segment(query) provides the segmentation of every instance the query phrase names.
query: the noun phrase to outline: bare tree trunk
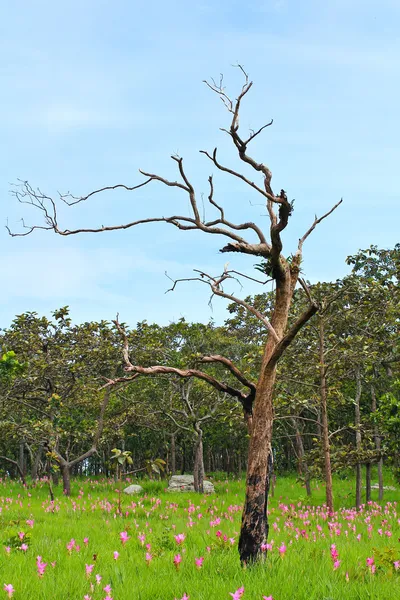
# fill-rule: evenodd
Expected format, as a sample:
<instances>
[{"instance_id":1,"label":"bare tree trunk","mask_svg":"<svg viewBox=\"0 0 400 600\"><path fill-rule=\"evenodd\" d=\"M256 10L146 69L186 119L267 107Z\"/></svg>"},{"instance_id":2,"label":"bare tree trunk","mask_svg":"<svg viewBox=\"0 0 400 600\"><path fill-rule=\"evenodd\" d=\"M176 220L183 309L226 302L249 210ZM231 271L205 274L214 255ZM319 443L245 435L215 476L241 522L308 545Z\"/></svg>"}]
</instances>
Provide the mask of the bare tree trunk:
<instances>
[{"instance_id":1,"label":"bare tree trunk","mask_svg":"<svg viewBox=\"0 0 400 600\"><path fill-rule=\"evenodd\" d=\"M307 496L311 496L311 492L310 477L308 466L304 460L304 454L305 456L304 447L302 436L298 425L298 421L296 418L292 418L292 423L295 429L296 441L296 447L298 459L298 471L300 475L304 477L304 481L306 489Z\"/></svg>"},{"instance_id":2,"label":"bare tree trunk","mask_svg":"<svg viewBox=\"0 0 400 600\"><path fill-rule=\"evenodd\" d=\"M374 428L374 440L376 449L379 457L377 462L378 478L378 488L379 486L378 497L379 501L383 500L384 491L383 486L383 459L381 455L381 439L377 425L375 423ZM374 412L377 410L377 402L376 397L375 388L372 384L371 389L371 411Z\"/></svg>"},{"instance_id":3,"label":"bare tree trunk","mask_svg":"<svg viewBox=\"0 0 400 600\"><path fill-rule=\"evenodd\" d=\"M35 455L32 465L31 475L32 481L34 481L38 478L38 474L41 457L43 448L40 444Z\"/></svg>"},{"instance_id":4,"label":"bare tree trunk","mask_svg":"<svg viewBox=\"0 0 400 600\"><path fill-rule=\"evenodd\" d=\"M273 401L277 361L271 360L278 342L269 334L266 345L252 413L252 432L249 445L245 503L242 516L242 523L239 542L239 551L241 563L255 562L262 554L261 547L267 540L269 529L267 513L268 497L273 464L272 445L273 420L274 416ZM276 303L271 322L278 338L282 338L286 328L291 298L290 280L287 276L276 281Z\"/></svg>"},{"instance_id":5,"label":"bare tree trunk","mask_svg":"<svg viewBox=\"0 0 400 600\"><path fill-rule=\"evenodd\" d=\"M171 460L171 471L172 475L175 475L176 471L176 442L175 433L171 433L171 444L170 448Z\"/></svg>"},{"instance_id":6,"label":"bare tree trunk","mask_svg":"<svg viewBox=\"0 0 400 600\"><path fill-rule=\"evenodd\" d=\"M194 477L194 488L196 492L200 493L204 493L204 467L203 450L202 431L197 423L195 427L197 437L195 446L194 457L194 467L193 471Z\"/></svg>"},{"instance_id":7,"label":"bare tree trunk","mask_svg":"<svg viewBox=\"0 0 400 600\"><path fill-rule=\"evenodd\" d=\"M25 449L25 441L23 438L20 442L19 447L19 463L21 471L23 473L24 479L26 475L26 470Z\"/></svg>"},{"instance_id":8,"label":"bare tree trunk","mask_svg":"<svg viewBox=\"0 0 400 600\"><path fill-rule=\"evenodd\" d=\"M187 448L186 443L183 439L182 446L182 457L181 474L184 475L186 470L187 451Z\"/></svg>"},{"instance_id":9,"label":"bare tree trunk","mask_svg":"<svg viewBox=\"0 0 400 600\"><path fill-rule=\"evenodd\" d=\"M320 390L321 412L322 436L323 442L324 464L326 491L326 504L330 512L334 511L332 476L330 452L329 428L327 410L327 381L326 377L327 367L325 360L324 340L325 330L323 316L320 314L319 321L319 343L320 373Z\"/></svg>"},{"instance_id":10,"label":"bare tree trunk","mask_svg":"<svg viewBox=\"0 0 400 600\"><path fill-rule=\"evenodd\" d=\"M237 456L237 475L239 480L243 479L242 478L242 456L241 451L242 450L238 449Z\"/></svg>"},{"instance_id":11,"label":"bare tree trunk","mask_svg":"<svg viewBox=\"0 0 400 600\"><path fill-rule=\"evenodd\" d=\"M366 503L367 503L371 501L371 474L372 466L370 462L366 463Z\"/></svg>"},{"instance_id":12,"label":"bare tree trunk","mask_svg":"<svg viewBox=\"0 0 400 600\"><path fill-rule=\"evenodd\" d=\"M71 492L70 473L70 468L69 463L64 463L66 464L61 465L61 471L63 483L63 491L66 496L70 496Z\"/></svg>"},{"instance_id":13,"label":"bare tree trunk","mask_svg":"<svg viewBox=\"0 0 400 600\"><path fill-rule=\"evenodd\" d=\"M356 381L355 410L355 427L357 460L356 467L356 509L359 510L362 502L362 464L360 460L361 446L361 425L360 408L361 390L362 392L361 383L361 376L360 369L358 366L355 373Z\"/></svg>"}]
</instances>

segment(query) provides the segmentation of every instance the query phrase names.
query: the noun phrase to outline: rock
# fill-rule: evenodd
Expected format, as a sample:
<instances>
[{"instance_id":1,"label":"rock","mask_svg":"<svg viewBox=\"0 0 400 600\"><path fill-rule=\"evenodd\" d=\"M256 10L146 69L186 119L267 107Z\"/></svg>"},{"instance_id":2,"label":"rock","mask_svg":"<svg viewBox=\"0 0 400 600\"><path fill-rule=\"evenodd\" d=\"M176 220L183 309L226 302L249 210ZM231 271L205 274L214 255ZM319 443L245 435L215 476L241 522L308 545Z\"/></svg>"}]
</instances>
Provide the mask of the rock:
<instances>
[{"instance_id":1,"label":"rock","mask_svg":"<svg viewBox=\"0 0 400 600\"><path fill-rule=\"evenodd\" d=\"M131 495L138 494L142 494L144 491L142 487L143 486L132 484L123 490L125 494Z\"/></svg>"},{"instance_id":2,"label":"rock","mask_svg":"<svg viewBox=\"0 0 400 600\"><path fill-rule=\"evenodd\" d=\"M383 489L385 491L396 491L396 488L392 486L384 486ZM379 489L379 485L377 484L373 484L371 487L371 489Z\"/></svg>"},{"instance_id":3,"label":"rock","mask_svg":"<svg viewBox=\"0 0 400 600\"><path fill-rule=\"evenodd\" d=\"M194 492L194 479L193 475L173 475L169 481L167 491L184 492ZM203 484L204 488L204 493L209 494L215 492L214 486L210 481L204 480Z\"/></svg>"}]
</instances>

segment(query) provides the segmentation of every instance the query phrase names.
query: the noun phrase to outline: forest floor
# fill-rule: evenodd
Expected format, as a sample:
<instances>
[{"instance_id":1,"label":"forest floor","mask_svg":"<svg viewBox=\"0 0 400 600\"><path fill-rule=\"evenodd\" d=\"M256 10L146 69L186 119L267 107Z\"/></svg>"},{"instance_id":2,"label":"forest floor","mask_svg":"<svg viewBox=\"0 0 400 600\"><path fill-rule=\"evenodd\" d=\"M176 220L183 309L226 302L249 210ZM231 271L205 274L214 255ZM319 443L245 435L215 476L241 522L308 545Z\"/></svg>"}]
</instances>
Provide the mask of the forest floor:
<instances>
[{"instance_id":1,"label":"forest floor","mask_svg":"<svg viewBox=\"0 0 400 600\"><path fill-rule=\"evenodd\" d=\"M244 481L216 481L216 494L208 496L164 492L166 482L140 482L146 491L143 497L121 495L123 517L118 514L118 487L113 481L77 480L73 482L71 499L64 497L60 488L55 488L55 501L51 503L46 482L27 489L6 479L0 480L0 597L11 597L15 600L188 600L264 600L399 600L400 593L400 491L387 491L382 505L377 504L377 491L373 490L373 501L358 512L353 509L354 483L351 479L335 479L334 488L337 512L330 516L323 507L324 486L315 481L312 498L306 498L304 490L294 477L278 478L274 495L270 502L270 531L265 562L244 570L239 563L237 546L244 493ZM385 485L395 485L389 478Z\"/></svg>"}]
</instances>

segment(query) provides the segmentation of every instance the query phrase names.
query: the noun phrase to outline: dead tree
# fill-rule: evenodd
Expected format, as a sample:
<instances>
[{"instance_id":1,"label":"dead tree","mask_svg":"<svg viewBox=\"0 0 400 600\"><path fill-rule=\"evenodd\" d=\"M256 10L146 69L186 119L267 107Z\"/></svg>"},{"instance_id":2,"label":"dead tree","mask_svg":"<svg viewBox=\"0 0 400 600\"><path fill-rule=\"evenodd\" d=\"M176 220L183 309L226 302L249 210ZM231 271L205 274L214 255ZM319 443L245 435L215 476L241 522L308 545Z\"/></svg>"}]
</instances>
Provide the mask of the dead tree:
<instances>
[{"instance_id":1,"label":"dead tree","mask_svg":"<svg viewBox=\"0 0 400 600\"><path fill-rule=\"evenodd\" d=\"M130 229L141 224L165 222L183 231L199 231L227 239L227 243L220 248L221 253L240 253L261 259L269 276L275 282L275 306L270 317L261 314L243 300L226 292L223 286L226 281L239 275L226 269L217 277L198 271L195 279L210 286L212 294L236 302L257 316L269 334L264 349L261 368L256 386L254 402L246 408L252 433L249 446L246 494L239 545L240 558L243 563L251 562L262 556L261 547L268 536L267 507L271 459L270 454L274 414L273 401L277 364L281 356L303 326L318 311L318 305L312 298L304 282L299 276L304 242L319 223L334 211L342 200L320 218L315 217L311 226L300 239L295 254L288 259L283 255L281 234L286 227L293 211L293 204L283 189L278 193L274 193L271 186L272 173L267 165L254 159L248 152L252 141L271 125L272 121L244 136L239 129L239 116L242 103L253 85L240 65L244 83L236 100L230 99L223 86L223 79L204 83L220 98L231 115L229 127L224 130L231 139L239 158L255 177L255 182L252 177L222 164L215 148L213 152L201 151L216 169L234 178L241 185L247 186L259 195L265 204L266 213L269 218L269 230L266 234L259 225L251 221L236 223L229 220L224 208L215 198L213 176L209 177L208 201L211 209L216 210L216 217L209 219L203 217L199 208L198 196L186 172L182 157L172 156L179 172L179 181L173 181L156 174L140 171L146 180L134 186L119 184L101 188L81 197L59 194L58 200L69 205L77 205L103 192L116 189L132 191L157 182L187 194L190 206L190 214L152 217L127 222L123 224L73 229L63 229L58 222L57 201L24 181L14 189L14 194L20 202L32 205L42 213L43 222L29 227L23 223L24 230L18 234L10 231L11 235L28 235L37 229L50 230L62 236ZM290 310L293 294L298 283L302 284L309 300L309 306L295 322L288 326ZM199 374L192 371L190 376L199 376L221 391L229 392L224 383L213 380L205 373ZM126 364L127 371L146 374L138 365ZM241 390L234 390L233 395L244 400L246 396ZM226 359L225 365L236 376L234 365ZM175 374L182 375L177 368Z\"/></svg>"}]
</instances>

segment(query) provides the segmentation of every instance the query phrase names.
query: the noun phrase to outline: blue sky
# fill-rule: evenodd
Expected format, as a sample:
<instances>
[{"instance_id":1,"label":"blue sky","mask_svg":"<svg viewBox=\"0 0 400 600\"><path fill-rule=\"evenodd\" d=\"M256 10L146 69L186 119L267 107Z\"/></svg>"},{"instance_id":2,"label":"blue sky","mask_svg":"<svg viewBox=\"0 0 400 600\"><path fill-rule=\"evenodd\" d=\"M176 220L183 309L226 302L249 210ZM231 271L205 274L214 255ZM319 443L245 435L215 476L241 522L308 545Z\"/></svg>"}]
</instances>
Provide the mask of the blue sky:
<instances>
[{"instance_id":1,"label":"blue sky","mask_svg":"<svg viewBox=\"0 0 400 600\"><path fill-rule=\"evenodd\" d=\"M140 183L139 167L175 179L175 165L168 156L177 152L184 157L187 172L199 193L207 193L207 176L214 171L217 201L223 203L232 221L254 220L268 227L264 209L255 193L214 169L197 150L219 148L220 159L234 167L239 163L220 127L228 125L228 115L219 100L201 82L224 71L227 88L234 96L242 82L232 63L241 62L255 84L242 113L242 128L255 128L274 117L274 125L253 145L253 154L272 169L274 190L284 188L295 201L295 212L284 235L285 253L290 254L298 238L314 219L343 197L344 203L306 242L303 267L309 280L332 280L346 273L345 257L373 243L386 248L398 242L400 173L400 37L400 3L396 0L333 0L187 1L70 0L57 2L21 0L3 4L0 30L1 76L0 221L18 230L20 217L33 224L39 217L9 195L10 184L20 177L50 194L69 190L78 196L105 185ZM163 223L115 233L62 238L44 231L25 238L11 238L1 229L2 260L0 270L3 291L0 312L0 327L8 326L14 315L32 309L43 315L68 303L74 321L112 319L118 311L123 320L132 324L143 319L165 323L183 316L190 320L224 319L225 301L216 298L210 311L206 286L184 283L172 294L164 294L168 286L165 270L173 277L188 277L195 267L219 273L228 257L217 253L223 242L214 236L178 231ZM118 193L96 197L73 209L61 210L60 222L67 227L123 223L137 218L187 212L186 195L155 184L134 194ZM230 265L250 273L255 259L231 256ZM236 293L249 294L260 290L251 285Z\"/></svg>"}]
</instances>

